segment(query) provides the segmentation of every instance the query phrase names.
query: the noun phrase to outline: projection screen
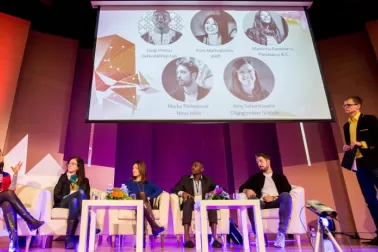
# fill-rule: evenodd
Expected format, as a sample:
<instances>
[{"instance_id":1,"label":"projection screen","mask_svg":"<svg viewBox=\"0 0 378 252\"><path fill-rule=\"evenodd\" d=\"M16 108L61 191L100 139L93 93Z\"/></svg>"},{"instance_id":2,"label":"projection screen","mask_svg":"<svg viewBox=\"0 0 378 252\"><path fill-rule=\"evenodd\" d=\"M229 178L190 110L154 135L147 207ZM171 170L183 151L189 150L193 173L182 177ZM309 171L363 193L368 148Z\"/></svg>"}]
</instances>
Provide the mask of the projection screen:
<instances>
[{"instance_id":1,"label":"projection screen","mask_svg":"<svg viewBox=\"0 0 378 252\"><path fill-rule=\"evenodd\" d=\"M90 94L89 107L87 121L153 121L208 122L257 121L304 121L308 120L325 121L333 119L305 10L300 7L259 7L217 6L209 7L199 6L122 7L101 7L98 19L93 76Z\"/></svg>"}]
</instances>

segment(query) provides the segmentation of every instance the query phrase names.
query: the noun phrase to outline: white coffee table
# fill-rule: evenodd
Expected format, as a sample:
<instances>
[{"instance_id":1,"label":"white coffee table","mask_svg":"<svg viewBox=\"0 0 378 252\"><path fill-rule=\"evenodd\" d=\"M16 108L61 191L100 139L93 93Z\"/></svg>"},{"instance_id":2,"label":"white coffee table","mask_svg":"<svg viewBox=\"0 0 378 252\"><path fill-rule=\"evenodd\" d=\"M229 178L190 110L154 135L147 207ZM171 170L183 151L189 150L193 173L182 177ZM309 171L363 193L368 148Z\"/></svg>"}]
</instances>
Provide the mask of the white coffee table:
<instances>
[{"instance_id":1,"label":"white coffee table","mask_svg":"<svg viewBox=\"0 0 378 252\"><path fill-rule=\"evenodd\" d=\"M258 252L265 252L264 236L262 224L262 219L261 214L260 203L258 199L254 200L201 200L200 203L201 230L202 244L202 252L208 252L208 231L207 227L208 225L206 215L207 217L207 209L239 209L241 213L241 220L243 240L244 249L248 251L250 250L249 237L247 225L247 208L254 207L254 216L256 228L256 235L257 241L256 243Z\"/></svg>"},{"instance_id":2,"label":"white coffee table","mask_svg":"<svg viewBox=\"0 0 378 252\"><path fill-rule=\"evenodd\" d=\"M90 212L91 220L89 231L90 232L89 237L88 251L95 251L95 245L96 213L95 209L132 209L136 210L136 251L140 252L143 251L143 246L144 224L143 226L144 218L144 208L142 200L83 200L82 203L81 224L80 229L80 235L78 252L86 252L86 245L88 226L88 217Z\"/></svg>"}]
</instances>

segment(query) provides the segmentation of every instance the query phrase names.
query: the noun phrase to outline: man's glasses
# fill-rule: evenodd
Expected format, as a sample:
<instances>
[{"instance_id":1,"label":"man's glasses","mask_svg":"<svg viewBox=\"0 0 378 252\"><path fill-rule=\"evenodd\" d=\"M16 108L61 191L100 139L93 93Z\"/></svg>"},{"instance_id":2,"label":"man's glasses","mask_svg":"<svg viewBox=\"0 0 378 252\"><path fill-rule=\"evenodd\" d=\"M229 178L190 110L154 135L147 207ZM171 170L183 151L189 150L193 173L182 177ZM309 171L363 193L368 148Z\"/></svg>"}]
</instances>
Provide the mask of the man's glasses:
<instances>
[{"instance_id":1,"label":"man's glasses","mask_svg":"<svg viewBox=\"0 0 378 252\"><path fill-rule=\"evenodd\" d=\"M358 105L356 104L345 104L344 103L343 108L350 107L354 105Z\"/></svg>"}]
</instances>

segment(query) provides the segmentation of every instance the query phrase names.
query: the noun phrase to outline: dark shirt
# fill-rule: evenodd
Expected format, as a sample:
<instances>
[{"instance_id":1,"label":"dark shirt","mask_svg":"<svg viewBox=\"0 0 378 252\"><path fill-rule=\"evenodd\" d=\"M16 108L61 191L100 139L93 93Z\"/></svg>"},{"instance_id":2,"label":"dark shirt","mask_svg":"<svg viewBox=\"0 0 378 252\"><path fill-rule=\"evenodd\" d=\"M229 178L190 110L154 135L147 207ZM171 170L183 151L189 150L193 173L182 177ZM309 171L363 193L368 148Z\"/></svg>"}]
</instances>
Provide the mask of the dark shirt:
<instances>
[{"instance_id":1,"label":"dark shirt","mask_svg":"<svg viewBox=\"0 0 378 252\"><path fill-rule=\"evenodd\" d=\"M251 189L255 192L257 197L261 199L262 193L263 192L261 192L265 182L265 177L263 173L261 173L263 172L252 175L243 185L240 186L239 190L240 194L245 189ZM284 192L290 192L291 190L291 186L288 181L286 177L286 176L283 175L275 172L273 172L272 178L276 186L278 193L280 194Z\"/></svg>"},{"instance_id":2,"label":"dark shirt","mask_svg":"<svg viewBox=\"0 0 378 252\"><path fill-rule=\"evenodd\" d=\"M150 181L148 181L145 183L137 182L130 179L126 183L126 185L129 191L129 194L136 194L140 192L144 192L151 200L159 196L163 191L163 190L154 183Z\"/></svg>"},{"instance_id":3,"label":"dark shirt","mask_svg":"<svg viewBox=\"0 0 378 252\"><path fill-rule=\"evenodd\" d=\"M184 88L180 87L169 94L175 99L181 101L185 101L185 97ZM209 89L208 89L198 86L198 88L197 101L198 101L204 98L209 93Z\"/></svg>"},{"instance_id":4,"label":"dark shirt","mask_svg":"<svg viewBox=\"0 0 378 252\"><path fill-rule=\"evenodd\" d=\"M57 184L54 189L54 208L60 206L60 203L63 199L63 197L70 194L70 186L71 182L68 178L66 174L67 173L63 173L60 177ZM85 177L83 181L79 186L79 190L83 190L84 191L87 198L88 199L90 199L90 189L89 180Z\"/></svg>"}]
</instances>

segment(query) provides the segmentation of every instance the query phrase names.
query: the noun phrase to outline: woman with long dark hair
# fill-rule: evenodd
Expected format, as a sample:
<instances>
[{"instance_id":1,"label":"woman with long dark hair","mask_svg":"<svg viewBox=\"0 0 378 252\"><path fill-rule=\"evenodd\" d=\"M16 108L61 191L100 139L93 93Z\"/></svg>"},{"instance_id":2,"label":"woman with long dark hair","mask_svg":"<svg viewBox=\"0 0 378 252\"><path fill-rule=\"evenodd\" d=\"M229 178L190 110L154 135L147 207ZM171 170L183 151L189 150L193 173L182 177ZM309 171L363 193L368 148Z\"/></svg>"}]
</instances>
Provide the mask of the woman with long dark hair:
<instances>
[{"instance_id":1,"label":"woman with long dark hair","mask_svg":"<svg viewBox=\"0 0 378 252\"><path fill-rule=\"evenodd\" d=\"M246 34L249 38L259 44L264 45L271 45L278 44L282 43L285 39L287 35L287 30L288 28L286 22L283 21L283 27L284 31L281 32L271 15L268 11L258 11L255 15L255 19L252 28L247 29Z\"/></svg>"},{"instance_id":2,"label":"woman with long dark hair","mask_svg":"<svg viewBox=\"0 0 378 252\"><path fill-rule=\"evenodd\" d=\"M75 234L78 224L82 206L82 200L89 199L90 189L89 180L85 176L85 170L83 158L76 156L70 158L67 164L67 169L65 173L61 175L59 179L57 184L54 189L54 208L68 208L69 212L67 221L67 225L65 245L65 249L75 249Z\"/></svg>"},{"instance_id":3,"label":"woman with long dark hair","mask_svg":"<svg viewBox=\"0 0 378 252\"><path fill-rule=\"evenodd\" d=\"M255 69L253 65L249 60L244 58L241 58L232 63L232 82L230 87L230 91L237 97L243 100L248 101L253 101L253 102L262 100L266 98L270 94L267 90L263 88L260 82L258 74Z\"/></svg>"},{"instance_id":4,"label":"woman with long dark hair","mask_svg":"<svg viewBox=\"0 0 378 252\"><path fill-rule=\"evenodd\" d=\"M222 16L214 14L215 15L210 15L206 17L203 23L203 28L206 33L205 35L197 36L196 37L198 40L205 44L210 45L222 45L227 43L231 41L232 38L228 35L228 29L226 21Z\"/></svg>"},{"instance_id":5,"label":"woman with long dark hair","mask_svg":"<svg viewBox=\"0 0 378 252\"><path fill-rule=\"evenodd\" d=\"M125 183L128 188L130 194L135 194L137 199L140 199L144 201L144 216L147 221L151 227L152 232L154 236L156 236L164 231L164 227L160 227L156 222L152 210L151 205L151 201L156 198L163 192L161 188L159 188L156 184L152 182L147 180L146 169L146 164L142 161L139 160L134 162L132 171L133 177ZM145 248L145 238L144 236L143 245Z\"/></svg>"},{"instance_id":6,"label":"woman with long dark hair","mask_svg":"<svg viewBox=\"0 0 378 252\"><path fill-rule=\"evenodd\" d=\"M11 179L10 175L3 171L4 165L4 157L2 152L0 148L0 207L3 212L3 216L9 235L10 240L9 247L9 252L18 252L20 251L18 243L17 224L17 214L25 220L30 231L37 229L45 223L35 219L27 210L14 191L16 189L18 172L23 164L19 161L17 165L11 167L13 174L13 178Z\"/></svg>"}]
</instances>

